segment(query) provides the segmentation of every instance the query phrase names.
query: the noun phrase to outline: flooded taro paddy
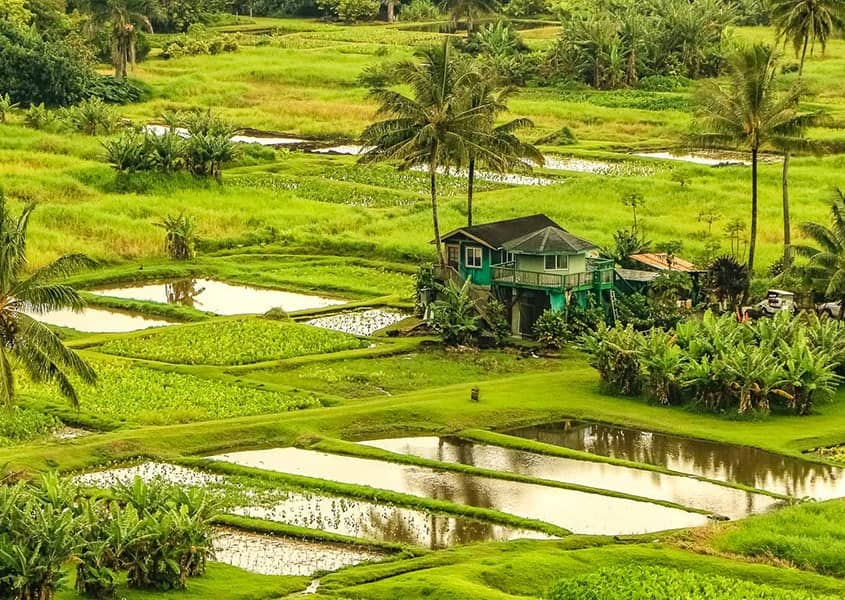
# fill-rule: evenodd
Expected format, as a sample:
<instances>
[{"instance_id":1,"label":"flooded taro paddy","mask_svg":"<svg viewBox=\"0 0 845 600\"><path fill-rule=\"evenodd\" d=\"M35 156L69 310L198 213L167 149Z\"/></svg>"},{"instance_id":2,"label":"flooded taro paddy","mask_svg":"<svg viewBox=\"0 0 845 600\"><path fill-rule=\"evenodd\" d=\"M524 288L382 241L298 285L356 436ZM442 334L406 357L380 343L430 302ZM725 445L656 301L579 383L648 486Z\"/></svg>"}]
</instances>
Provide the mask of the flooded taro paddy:
<instances>
[{"instance_id":1,"label":"flooded taro paddy","mask_svg":"<svg viewBox=\"0 0 845 600\"><path fill-rule=\"evenodd\" d=\"M286 312L292 312L329 307L344 304L345 300L291 292L233 284L207 279L184 279L172 281L96 290L92 291L95 295L186 306L198 310L221 315L262 314L273 308L280 308Z\"/></svg>"},{"instance_id":2,"label":"flooded taro paddy","mask_svg":"<svg viewBox=\"0 0 845 600\"><path fill-rule=\"evenodd\" d=\"M845 469L768 452L754 448L662 434L582 421L574 420L507 430L501 432L508 435L598 455L664 467L673 471L691 474L715 480L738 483L755 488L796 498L810 497L821 500L845 496Z\"/></svg>"},{"instance_id":3,"label":"flooded taro paddy","mask_svg":"<svg viewBox=\"0 0 845 600\"><path fill-rule=\"evenodd\" d=\"M639 533L702 525L709 521L706 515L648 502L541 485L447 471L370 459L364 459L293 448L279 448L268 450L239 452L208 457L212 460L223 461L254 468L387 490L409 495L448 501L458 504L495 510L528 519L540 520L577 533L604 535Z\"/></svg>"}]
</instances>

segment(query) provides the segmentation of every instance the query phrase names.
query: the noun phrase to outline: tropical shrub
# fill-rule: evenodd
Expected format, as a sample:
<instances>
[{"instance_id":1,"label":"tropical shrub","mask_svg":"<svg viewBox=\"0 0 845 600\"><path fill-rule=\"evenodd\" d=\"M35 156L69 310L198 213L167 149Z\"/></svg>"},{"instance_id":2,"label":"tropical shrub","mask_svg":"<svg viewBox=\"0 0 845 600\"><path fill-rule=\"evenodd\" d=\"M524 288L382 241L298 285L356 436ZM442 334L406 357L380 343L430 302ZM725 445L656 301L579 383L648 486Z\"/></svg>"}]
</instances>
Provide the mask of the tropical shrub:
<instances>
[{"instance_id":1,"label":"tropical shrub","mask_svg":"<svg viewBox=\"0 0 845 600\"><path fill-rule=\"evenodd\" d=\"M408 22L434 20L440 18L442 14L439 8L430 0L411 0L406 4L400 5L400 15L403 20Z\"/></svg>"},{"instance_id":2,"label":"tropical shrub","mask_svg":"<svg viewBox=\"0 0 845 600\"><path fill-rule=\"evenodd\" d=\"M58 120L56 114L47 109L45 105L42 103L36 105L32 103L25 113L24 120L26 126L38 130L53 130L57 128L58 124Z\"/></svg>"},{"instance_id":3,"label":"tropical shrub","mask_svg":"<svg viewBox=\"0 0 845 600\"><path fill-rule=\"evenodd\" d=\"M165 216L161 223L155 224L165 230L165 238L164 251L174 260L189 260L194 257L195 237L193 220L188 216L182 213L177 216Z\"/></svg>"},{"instance_id":4,"label":"tropical shrub","mask_svg":"<svg viewBox=\"0 0 845 600\"><path fill-rule=\"evenodd\" d=\"M381 0L317 0L317 6L328 15L344 22L349 23L373 20L378 16L381 5Z\"/></svg>"},{"instance_id":5,"label":"tropical shrub","mask_svg":"<svg viewBox=\"0 0 845 600\"><path fill-rule=\"evenodd\" d=\"M562 311L546 310L541 315L536 321L533 329L533 333L537 341L545 347L559 349L571 338L565 315Z\"/></svg>"},{"instance_id":6,"label":"tropical shrub","mask_svg":"<svg viewBox=\"0 0 845 600\"><path fill-rule=\"evenodd\" d=\"M18 107L18 103L12 101L12 100L8 93L0 95L0 123L5 123L8 114L14 109Z\"/></svg>"},{"instance_id":7,"label":"tropical shrub","mask_svg":"<svg viewBox=\"0 0 845 600\"><path fill-rule=\"evenodd\" d=\"M488 301L484 311L485 320L489 331L498 346L502 345L511 335L511 325L508 319L507 309L503 303L495 299Z\"/></svg>"},{"instance_id":8,"label":"tropical shrub","mask_svg":"<svg viewBox=\"0 0 845 600\"><path fill-rule=\"evenodd\" d=\"M749 275L747 267L739 262L732 256L723 256L714 260L707 271L707 283L710 290L720 304L727 307L738 307L742 296L748 288L749 280Z\"/></svg>"},{"instance_id":9,"label":"tropical shrub","mask_svg":"<svg viewBox=\"0 0 845 600\"><path fill-rule=\"evenodd\" d=\"M230 35L222 35L214 36L191 34L186 34L171 39L163 46L160 56L165 59L178 58L185 56L208 55L214 55L226 52L236 52L239 48L238 36Z\"/></svg>"},{"instance_id":10,"label":"tropical shrub","mask_svg":"<svg viewBox=\"0 0 845 600\"><path fill-rule=\"evenodd\" d=\"M430 321L434 328L441 334L443 341L446 345L468 345L473 343L480 329L480 321L477 304L471 295L471 289L469 279L460 287L451 281L445 286L436 284L440 298L432 305Z\"/></svg>"},{"instance_id":11,"label":"tropical shrub","mask_svg":"<svg viewBox=\"0 0 845 600\"><path fill-rule=\"evenodd\" d=\"M642 391L651 400L666 404L690 401L708 410L744 413L754 410L767 412L774 406L802 415L810 414L815 404L831 400L842 378L836 372L845 362L844 325L837 321L821 320L813 314L794 318L786 313L751 324L739 323L731 313L718 318L708 311L702 319L680 322L671 333L656 329L638 333L633 327L600 327L597 331L584 337L584 344L591 357L591 365L598 370L601 379L611 391L626 395L637 395Z\"/></svg>"},{"instance_id":12,"label":"tropical shrub","mask_svg":"<svg viewBox=\"0 0 845 600\"><path fill-rule=\"evenodd\" d=\"M83 101L73 106L63 109L60 113L60 119L76 132L92 136L110 134L116 131L119 125L119 116L115 110L98 98L91 98Z\"/></svg>"},{"instance_id":13,"label":"tropical shrub","mask_svg":"<svg viewBox=\"0 0 845 600\"><path fill-rule=\"evenodd\" d=\"M547 600L628 600L635 599L672 600L686 598L701 600L732 600L736 598L747 600L833 600L830 596L821 595L792 588L786 589L753 582L689 570L634 564L627 566L604 567L584 575L563 579L556 583L546 596Z\"/></svg>"},{"instance_id":14,"label":"tropical shrub","mask_svg":"<svg viewBox=\"0 0 845 600\"><path fill-rule=\"evenodd\" d=\"M151 158L147 146L147 136L134 131L126 131L117 137L102 142L105 153L105 160L120 174L127 174L151 169Z\"/></svg>"}]
</instances>

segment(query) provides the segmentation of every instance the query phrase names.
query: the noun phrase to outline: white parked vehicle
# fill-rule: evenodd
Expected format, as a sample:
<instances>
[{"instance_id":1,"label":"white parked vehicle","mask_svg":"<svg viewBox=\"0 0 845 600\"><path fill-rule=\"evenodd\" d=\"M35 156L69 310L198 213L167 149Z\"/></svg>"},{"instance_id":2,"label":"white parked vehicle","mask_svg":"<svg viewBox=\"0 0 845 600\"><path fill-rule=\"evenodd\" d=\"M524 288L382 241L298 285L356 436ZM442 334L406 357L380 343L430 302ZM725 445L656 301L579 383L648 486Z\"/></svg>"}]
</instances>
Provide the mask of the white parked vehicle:
<instances>
[{"instance_id":1,"label":"white parked vehicle","mask_svg":"<svg viewBox=\"0 0 845 600\"><path fill-rule=\"evenodd\" d=\"M842 301L837 301L827 302L817 306L817 313L821 316L826 316L830 318L840 319L841 311L841 305Z\"/></svg>"},{"instance_id":2,"label":"white parked vehicle","mask_svg":"<svg viewBox=\"0 0 845 600\"><path fill-rule=\"evenodd\" d=\"M795 293L783 290L772 289L767 292L766 298L762 301L750 307L742 307L743 314L750 318L771 317L780 312L787 311L791 313L796 313L795 297Z\"/></svg>"}]
</instances>

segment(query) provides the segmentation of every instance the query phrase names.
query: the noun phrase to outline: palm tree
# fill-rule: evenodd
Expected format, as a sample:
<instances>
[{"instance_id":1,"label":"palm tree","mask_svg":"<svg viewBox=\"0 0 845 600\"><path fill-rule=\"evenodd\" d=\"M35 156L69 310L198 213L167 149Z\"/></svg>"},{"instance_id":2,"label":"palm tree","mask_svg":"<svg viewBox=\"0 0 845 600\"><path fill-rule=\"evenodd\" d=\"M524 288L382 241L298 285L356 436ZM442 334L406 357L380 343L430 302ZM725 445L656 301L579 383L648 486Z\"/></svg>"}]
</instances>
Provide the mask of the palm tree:
<instances>
[{"instance_id":1,"label":"palm tree","mask_svg":"<svg viewBox=\"0 0 845 600\"><path fill-rule=\"evenodd\" d=\"M803 69L808 48L812 54L816 41L820 44L824 53L827 43L837 30L845 30L845 3L841 0L776 0L772 3L771 22L775 25L778 39L784 43L792 42L797 57L800 52L799 76L803 75Z\"/></svg>"},{"instance_id":2,"label":"palm tree","mask_svg":"<svg viewBox=\"0 0 845 600\"><path fill-rule=\"evenodd\" d=\"M499 5L497 0L440 0L440 9L448 13L452 24L457 25L461 19L465 19L467 33L470 34L474 31L474 23L482 15L494 13L498 10Z\"/></svg>"},{"instance_id":3,"label":"palm tree","mask_svg":"<svg viewBox=\"0 0 845 600\"><path fill-rule=\"evenodd\" d=\"M700 142L707 146L736 145L748 149L751 153L751 223L748 262L749 274L753 273L756 248L758 205L758 159L761 148L768 142L773 142L780 136L791 136L803 126L804 118L797 110L800 89L795 85L787 94L778 95L774 89L777 70L777 55L771 47L763 44L758 44L742 49L728 59L728 85L713 81L704 85L699 92L697 112L697 126L706 132L697 136Z\"/></svg>"},{"instance_id":4,"label":"palm tree","mask_svg":"<svg viewBox=\"0 0 845 600\"><path fill-rule=\"evenodd\" d=\"M416 53L421 62L405 62L397 66L398 79L412 88L413 98L390 89L380 88L372 89L371 96L380 104L376 115L387 117L368 126L361 135L361 142L368 149L358 161L365 164L381 161L397 161L401 170L417 166L426 166L429 174L430 192L435 243L441 265L445 265L440 233L436 182L438 170L458 165L473 151L484 155L487 151L477 144L478 132L484 130L487 117L481 110L466 106L466 91L479 82L477 73L467 69L451 56L451 45L447 38L442 47L423 48Z\"/></svg>"},{"instance_id":5,"label":"palm tree","mask_svg":"<svg viewBox=\"0 0 845 600\"><path fill-rule=\"evenodd\" d=\"M827 298L840 298L840 320L845 316L845 192L841 189L837 189L831 208L831 223L829 227L818 223L808 222L802 223L800 227L805 236L814 240L820 248L801 246L795 247L796 253L809 258L805 271L818 290L823 288Z\"/></svg>"},{"instance_id":6,"label":"palm tree","mask_svg":"<svg viewBox=\"0 0 845 600\"><path fill-rule=\"evenodd\" d=\"M79 268L92 265L92 261L78 254L64 256L25 277L24 272L27 266L26 255L27 227L34 205L27 206L18 218L13 217L6 206L5 198L0 193L0 402L11 408L15 400L14 367L22 368L33 380L54 383L60 391L74 406L78 406L78 395L68 376L68 372L75 374L88 384L96 381L96 374L88 364L74 352L66 348L61 341L50 329L27 313L37 314L61 308L81 309L84 303L75 290L66 285L51 283L55 278L65 276Z\"/></svg>"},{"instance_id":7,"label":"palm tree","mask_svg":"<svg viewBox=\"0 0 845 600\"><path fill-rule=\"evenodd\" d=\"M474 145L468 147L467 222L470 227L473 223L473 197L476 166L480 164L500 173L510 170L530 169L531 163L542 167L545 158L534 145L521 141L516 135L517 130L534 126L533 122L525 118L515 119L495 127L496 117L507 110L507 100L516 90L512 87L498 88L498 82L492 73L480 73L478 82L469 90L464 99L467 111L478 112L482 117L480 124L484 128L476 132Z\"/></svg>"},{"instance_id":8,"label":"palm tree","mask_svg":"<svg viewBox=\"0 0 845 600\"><path fill-rule=\"evenodd\" d=\"M135 49L137 38L137 27L141 27L149 33L153 33L151 17L155 7L152 0L91 0L92 25L111 28L111 43L112 61L116 78L127 78L127 66L135 64Z\"/></svg>"}]
</instances>

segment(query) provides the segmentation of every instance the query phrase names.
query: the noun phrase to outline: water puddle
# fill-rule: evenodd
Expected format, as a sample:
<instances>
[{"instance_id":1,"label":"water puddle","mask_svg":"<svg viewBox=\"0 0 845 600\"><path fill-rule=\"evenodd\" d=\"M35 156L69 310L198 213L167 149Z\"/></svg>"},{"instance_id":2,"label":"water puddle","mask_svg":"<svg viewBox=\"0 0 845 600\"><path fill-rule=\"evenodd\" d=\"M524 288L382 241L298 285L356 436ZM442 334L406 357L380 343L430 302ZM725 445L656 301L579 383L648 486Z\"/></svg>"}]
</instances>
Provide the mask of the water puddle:
<instances>
[{"instance_id":1,"label":"water puddle","mask_svg":"<svg viewBox=\"0 0 845 600\"><path fill-rule=\"evenodd\" d=\"M663 151L659 152L636 153L632 154L639 157L663 160L677 161L713 167L734 166L750 166L751 164L747 154L725 151L710 151L680 152ZM780 162L781 158L775 155L763 155L758 157L759 162L768 163Z\"/></svg>"},{"instance_id":2,"label":"water puddle","mask_svg":"<svg viewBox=\"0 0 845 600\"><path fill-rule=\"evenodd\" d=\"M93 290L92 293L103 296L170 304L177 304L220 315L262 314L273 308L280 308L287 312L300 311L344 304L346 301L312 295L230 284L206 279L186 279L129 287Z\"/></svg>"},{"instance_id":3,"label":"water puddle","mask_svg":"<svg viewBox=\"0 0 845 600\"><path fill-rule=\"evenodd\" d=\"M616 498L582 492L443 471L420 467L291 448L241 452L215 456L210 458L251 467L390 490L411 495L446 500L460 504L492 509L526 518L541 520L578 533L593 534L631 534L702 525L708 522L707 516L644 502Z\"/></svg>"},{"instance_id":4,"label":"water puddle","mask_svg":"<svg viewBox=\"0 0 845 600\"><path fill-rule=\"evenodd\" d=\"M624 163L617 163L552 155L545 155L545 168L549 169L584 173L611 176L646 176L654 174L655 169L647 166Z\"/></svg>"},{"instance_id":5,"label":"water puddle","mask_svg":"<svg viewBox=\"0 0 845 600\"><path fill-rule=\"evenodd\" d=\"M409 316L398 312L375 309L362 311L344 313L310 320L306 324L318 327L364 337L370 336L376 332L399 322Z\"/></svg>"},{"instance_id":6,"label":"water puddle","mask_svg":"<svg viewBox=\"0 0 845 600\"><path fill-rule=\"evenodd\" d=\"M845 496L845 469L814 463L753 448L621 428L602 424L577 421L566 421L557 423L503 431L509 435L595 454L665 467L675 471L699 475L710 479L737 483L798 498L830 499Z\"/></svg>"},{"instance_id":7,"label":"water puddle","mask_svg":"<svg viewBox=\"0 0 845 600\"><path fill-rule=\"evenodd\" d=\"M170 325L171 323L138 315L97 308L85 308L78 312L68 309L55 310L44 313L29 315L37 320L49 325L70 328L87 333L123 333Z\"/></svg>"},{"instance_id":8,"label":"water puddle","mask_svg":"<svg viewBox=\"0 0 845 600\"><path fill-rule=\"evenodd\" d=\"M62 426L52 432L52 436L55 440L62 441L67 441L90 435L94 432L88 430L66 426Z\"/></svg>"},{"instance_id":9,"label":"water puddle","mask_svg":"<svg viewBox=\"0 0 845 600\"><path fill-rule=\"evenodd\" d=\"M475 179L496 183L510 185L533 186L544 186L553 185L561 182L553 179L530 175L526 175L514 173L498 173L483 171L476 171L474 175ZM461 169L453 169L439 168L437 172L442 175L446 175L454 177L468 178L468 171ZM411 167L411 170L419 172L427 172L427 167L423 166Z\"/></svg>"},{"instance_id":10,"label":"water puddle","mask_svg":"<svg viewBox=\"0 0 845 600\"><path fill-rule=\"evenodd\" d=\"M264 146L284 146L301 144L307 141L298 138L278 137L270 135L245 135L239 134L230 138L231 141L236 143L257 144ZM144 126L144 131L156 136L162 136L171 131L180 137L185 138L191 137L187 129L180 127L170 128L166 126L154 124L149 124Z\"/></svg>"},{"instance_id":11,"label":"water puddle","mask_svg":"<svg viewBox=\"0 0 845 600\"><path fill-rule=\"evenodd\" d=\"M446 462L464 464L486 469L509 472L550 480L610 490L643 497L667 501L704 510L733 519L737 519L767 510L779 502L773 498L681 476L672 476L649 471L594 462L557 457L487 445L451 437L421 437L377 440L360 443L392 452Z\"/></svg>"},{"instance_id":12,"label":"water puddle","mask_svg":"<svg viewBox=\"0 0 845 600\"><path fill-rule=\"evenodd\" d=\"M347 144L345 145L338 145L326 148L314 148L310 150L310 152L320 154L351 155L358 155L364 153L368 148L360 145L353 145Z\"/></svg>"},{"instance_id":13,"label":"water puddle","mask_svg":"<svg viewBox=\"0 0 845 600\"><path fill-rule=\"evenodd\" d=\"M317 573L331 572L349 566L368 561L376 561L386 558L384 553L356 546L307 541L297 539L246 532L228 528L220 528L215 531L213 543L216 561L228 564L255 573L267 575L311 576Z\"/></svg>"}]
</instances>

